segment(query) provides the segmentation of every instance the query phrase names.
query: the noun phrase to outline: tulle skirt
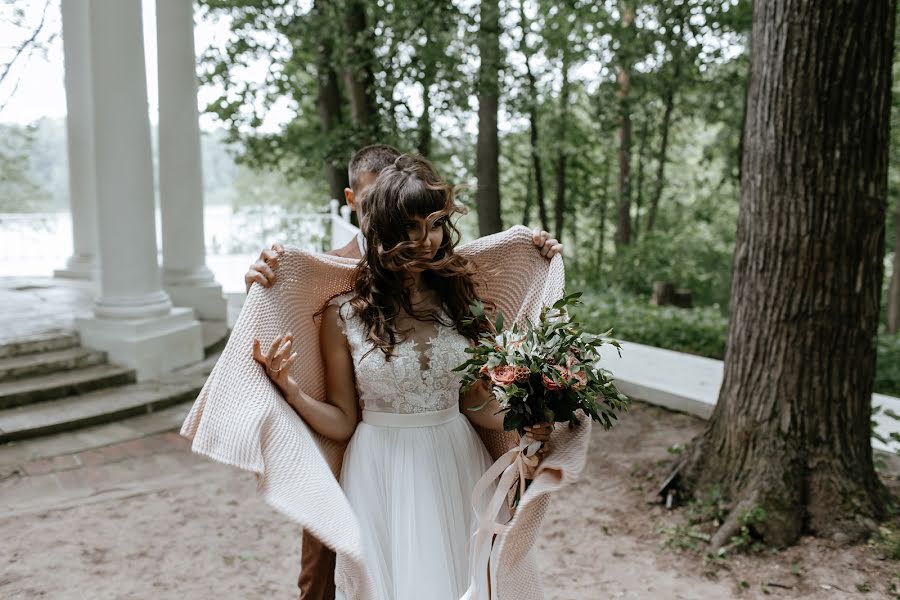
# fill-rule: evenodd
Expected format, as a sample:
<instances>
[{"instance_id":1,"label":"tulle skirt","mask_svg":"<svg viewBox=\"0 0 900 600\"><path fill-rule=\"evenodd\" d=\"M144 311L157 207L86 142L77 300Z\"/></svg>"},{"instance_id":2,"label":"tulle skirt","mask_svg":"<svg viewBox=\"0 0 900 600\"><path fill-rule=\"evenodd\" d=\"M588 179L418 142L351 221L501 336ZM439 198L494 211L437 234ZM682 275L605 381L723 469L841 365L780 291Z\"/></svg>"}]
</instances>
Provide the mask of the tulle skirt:
<instances>
[{"instance_id":1,"label":"tulle skirt","mask_svg":"<svg viewBox=\"0 0 900 600\"><path fill-rule=\"evenodd\" d=\"M378 600L458 600L469 586L470 544L477 524L471 496L476 483L493 461L469 420L455 406L444 411L413 414L374 413L366 410L345 452L340 482L361 524L364 560L373 579ZM336 600L345 599L338 580Z\"/></svg>"}]
</instances>

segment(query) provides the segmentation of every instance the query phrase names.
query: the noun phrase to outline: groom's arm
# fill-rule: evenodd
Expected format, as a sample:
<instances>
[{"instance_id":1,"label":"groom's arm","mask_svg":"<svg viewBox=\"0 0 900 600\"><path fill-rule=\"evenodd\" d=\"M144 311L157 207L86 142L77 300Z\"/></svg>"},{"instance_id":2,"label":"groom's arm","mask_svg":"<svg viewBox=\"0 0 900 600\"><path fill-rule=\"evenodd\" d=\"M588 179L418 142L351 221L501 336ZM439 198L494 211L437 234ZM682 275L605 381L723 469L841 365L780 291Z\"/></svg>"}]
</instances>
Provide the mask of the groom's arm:
<instances>
[{"instance_id":1,"label":"groom's arm","mask_svg":"<svg viewBox=\"0 0 900 600\"><path fill-rule=\"evenodd\" d=\"M551 259L557 254L563 254L563 244L553 237L549 232L543 230L535 229L532 232L532 239L535 245L544 257Z\"/></svg>"}]
</instances>

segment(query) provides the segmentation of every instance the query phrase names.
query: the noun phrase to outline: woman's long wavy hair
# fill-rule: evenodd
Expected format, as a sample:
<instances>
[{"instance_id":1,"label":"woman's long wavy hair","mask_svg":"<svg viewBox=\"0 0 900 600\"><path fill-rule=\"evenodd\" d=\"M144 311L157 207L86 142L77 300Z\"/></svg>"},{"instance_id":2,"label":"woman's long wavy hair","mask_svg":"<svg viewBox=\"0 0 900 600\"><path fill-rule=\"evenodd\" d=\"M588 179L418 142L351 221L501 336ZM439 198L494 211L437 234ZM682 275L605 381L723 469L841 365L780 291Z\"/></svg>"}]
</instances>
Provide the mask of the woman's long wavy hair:
<instances>
[{"instance_id":1,"label":"woman's long wavy hair","mask_svg":"<svg viewBox=\"0 0 900 600\"><path fill-rule=\"evenodd\" d=\"M414 155L400 155L392 165L382 170L363 200L365 210L360 224L367 243L366 250L356 269L352 306L365 324L369 340L390 359L395 345L405 332L397 330L396 319L401 310L418 320L443 322L438 312L415 310L411 304L409 289L403 284L409 272L422 271L424 284L436 293L443 303L443 309L452 322L442 324L454 327L467 338L476 341L485 328L483 320L472 320L470 305L476 298L474 277L475 267L468 259L453 252L461 236L450 217L466 209L455 203L453 187L443 180L428 160ZM433 223L440 222L444 237L434 257L422 258L423 241L409 241L407 226L418 218L425 218L426 235Z\"/></svg>"}]
</instances>

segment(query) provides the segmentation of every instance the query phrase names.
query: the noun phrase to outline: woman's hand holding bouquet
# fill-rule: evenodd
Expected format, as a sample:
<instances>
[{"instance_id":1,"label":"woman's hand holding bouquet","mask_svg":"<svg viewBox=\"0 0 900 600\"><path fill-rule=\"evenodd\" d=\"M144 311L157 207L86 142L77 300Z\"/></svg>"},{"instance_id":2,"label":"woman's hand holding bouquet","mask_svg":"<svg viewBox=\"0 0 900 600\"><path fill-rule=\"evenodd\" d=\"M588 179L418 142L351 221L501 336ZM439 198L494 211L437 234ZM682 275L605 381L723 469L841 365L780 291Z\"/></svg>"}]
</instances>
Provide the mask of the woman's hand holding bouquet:
<instances>
[{"instance_id":1,"label":"woman's hand holding bouquet","mask_svg":"<svg viewBox=\"0 0 900 600\"><path fill-rule=\"evenodd\" d=\"M538 323L515 324L505 331L502 313L491 324L492 333L482 338L476 346L467 350L472 357L454 370L463 372L462 387L464 391L475 385L489 385L504 415L503 424L505 430L516 430L522 437L520 467L534 467L537 461L533 457L545 446L545 427L555 422L568 422L573 426L577 421L576 413L580 410L607 429L611 427L619 411L627 410L629 400L616 389L611 373L597 366L600 357L598 347L608 343L621 351L619 342L607 337L611 330L599 335L585 332L580 324L572 319L566 307L577 304L581 293L573 293L542 309ZM471 307L473 319L487 319L484 306L478 302ZM525 490L525 478L520 476L515 504ZM470 410L482 410L488 402Z\"/></svg>"}]
</instances>

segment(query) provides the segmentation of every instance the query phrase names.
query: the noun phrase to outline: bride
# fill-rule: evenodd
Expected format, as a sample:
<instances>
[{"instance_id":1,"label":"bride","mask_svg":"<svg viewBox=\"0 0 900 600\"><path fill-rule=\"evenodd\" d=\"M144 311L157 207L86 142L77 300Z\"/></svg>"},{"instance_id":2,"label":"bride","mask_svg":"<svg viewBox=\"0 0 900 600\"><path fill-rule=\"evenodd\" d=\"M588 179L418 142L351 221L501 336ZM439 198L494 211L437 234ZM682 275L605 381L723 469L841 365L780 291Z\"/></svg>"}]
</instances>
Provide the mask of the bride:
<instances>
[{"instance_id":1,"label":"bride","mask_svg":"<svg viewBox=\"0 0 900 600\"><path fill-rule=\"evenodd\" d=\"M366 214L361 227L368 244L357 267L352 292L334 298L322 309L319 343L325 369L327 402L318 401L303 391L289 373L296 356L291 333L280 336L265 353L255 338L252 353L289 403L311 427L326 438L348 443L339 481L361 525L363 555L379 600L459 599L471 582L469 544L476 525L471 495L475 484L492 462L473 426L501 430L503 419L487 384L475 385L466 394L460 394L460 375L451 370L466 360L465 348L478 342L480 321L469 321L469 305L475 298L472 263L454 251L459 235L449 217L457 211L452 189L423 158L403 155L381 172L366 198ZM543 422L529 431L535 440L548 441L552 425ZM340 555L335 576L338 600L343 599Z\"/></svg>"}]
</instances>

